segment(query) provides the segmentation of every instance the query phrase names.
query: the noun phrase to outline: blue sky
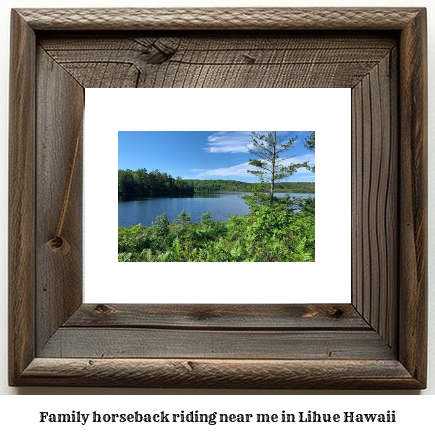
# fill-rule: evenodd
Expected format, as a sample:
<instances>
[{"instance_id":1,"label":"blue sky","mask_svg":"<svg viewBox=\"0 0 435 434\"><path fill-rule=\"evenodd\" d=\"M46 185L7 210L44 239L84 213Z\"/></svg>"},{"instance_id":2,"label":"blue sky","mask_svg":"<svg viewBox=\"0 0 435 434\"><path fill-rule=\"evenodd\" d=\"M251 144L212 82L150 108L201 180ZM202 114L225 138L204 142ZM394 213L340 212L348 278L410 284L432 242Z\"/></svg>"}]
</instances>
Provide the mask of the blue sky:
<instances>
[{"instance_id":1,"label":"blue sky","mask_svg":"<svg viewBox=\"0 0 435 434\"><path fill-rule=\"evenodd\" d=\"M165 172L175 178L179 176L184 179L216 179L237 180L247 182L257 182L258 178L251 174L247 173L248 169L256 169L249 165L249 158L257 158L250 154L247 147L251 142L251 131L118 131L118 169L127 169L136 170L140 168L146 168L149 172L158 169L161 173ZM309 161L310 166L315 164L315 155L303 146L303 140L311 133L308 131L290 131L290 137L298 136L292 149L281 155L287 157L294 156L286 162L300 162ZM305 169L300 169L297 173L283 181L315 182L315 175Z\"/></svg>"}]
</instances>

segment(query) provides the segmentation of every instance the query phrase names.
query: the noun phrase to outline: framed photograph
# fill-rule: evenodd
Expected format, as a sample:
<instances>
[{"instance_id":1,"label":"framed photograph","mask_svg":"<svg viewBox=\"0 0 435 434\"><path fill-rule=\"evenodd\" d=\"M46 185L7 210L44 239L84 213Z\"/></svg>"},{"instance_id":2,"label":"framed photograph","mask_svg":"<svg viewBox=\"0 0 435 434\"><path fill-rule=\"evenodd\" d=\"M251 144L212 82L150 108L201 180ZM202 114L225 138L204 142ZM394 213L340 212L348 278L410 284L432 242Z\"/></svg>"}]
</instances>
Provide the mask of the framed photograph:
<instances>
[{"instance_id":1,"label":"framed photograph","mask_svg":"<svg viewBox=\"0 0 435 434\"><path fill-rule=\"evenodd\" d=\"M426 12L424 8L272 8L254 9L16 9L11 15L9 261L9 381L11 386L73 386L284 389L417 389L426 388L427 352L427 82ZM272 298L265 275L271 268L257 267L263 279L261 298L226 301L165 296L165 279L146 282L143 302L87 301L88 290L127 292L122 282L104 280L112 265L98 261L105 253L105 239L112 236L100 225L89 226L86 219L90 209L86 191L90 179L100 175L98 167L88 172L89 148L100 148L100 163L105 166L109 148L102 132L113 129L110 106L99 125L100 135L90 143L87 135L96 120L87 114L92 94L101 88L132 88L144 93L141 102L144 112L152 112L160 97L170 125L174 117L169 107L176 106L176 92L243 91L253 94L261 90L286 93L292 89L338 89L350 92L349 116L339 115L345 129L350 117L349 163L350 180L339 187L348 201L350 252L330 254L338 284L348 275L349 302L296 302ZM288 265L283 261L280 277L269 285L292 286ZM340 193L315 191L318 201L328 195L331 206L340 201ZM326 293L335 282L320 275L316 288ZM200 119L190 130L217 131ZM338 152L329 139L322 144L323 153ZM331 162L330 172L342 171L342 160ZM101 191L113 185L101 175ZM234 289L249 291L242 278ZM321 268L323 260L316 257L315 265ZM267 107L273 99L268 98L260 104ZM261 131L268 126L246 126Z\"/></svg>"}]
</instances>

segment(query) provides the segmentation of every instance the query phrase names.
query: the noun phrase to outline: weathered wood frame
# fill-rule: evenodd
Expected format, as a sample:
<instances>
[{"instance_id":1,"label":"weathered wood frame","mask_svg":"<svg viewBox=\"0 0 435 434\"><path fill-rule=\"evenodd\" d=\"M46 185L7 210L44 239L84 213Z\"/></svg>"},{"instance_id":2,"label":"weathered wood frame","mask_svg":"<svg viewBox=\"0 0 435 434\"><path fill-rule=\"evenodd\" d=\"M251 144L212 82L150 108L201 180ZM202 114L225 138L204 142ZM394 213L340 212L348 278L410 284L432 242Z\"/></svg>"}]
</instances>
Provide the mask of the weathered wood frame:
<instances>
[{"instance_id":1,"label":"weathered wood frame","mask_svg":"<svg viewBox=\"0 0 435 434\"><path fill-rule=\"evenodd\" d=\"M12 11L10 95L9 350L9 380L11 385L68 386L349 389L425 388L426 382L427 275L427 129L426 10L421 8L332 9L263 9L81 9L25 9ZM255 38L277 35L285 39L324 32L324 48L338 48L334 38L350 34L355 42L375 35L395 41L381 60L360 65L360 78L352 86L352 212L352 304L340 305L82 305L82 166L80 161L72 188L64 235L71 247L67 255L44 247L56 227L76 139L81 137L85 85L74 68L70 69L59 48L86 34L94 41L109 34L128 39L132 32L153 32L165 36L200 38L211 32L224 38L244 31ZM161 63L174 54L166 45L153 42L143 54L149 64ZM307 86L326 87L317 63L310 59ZM349 83L336 73L330 73L330 87L348 87ZM103 85L116 86L116 79L99 72ZM235 78L226 76L223 86L240 86ZM345 67L355 65L342 54L337 55ZM255 57L243 52L245 63L255 63ZM90 62L81 69L85 76L91 69Z\"/></svg>"}]
</instances>

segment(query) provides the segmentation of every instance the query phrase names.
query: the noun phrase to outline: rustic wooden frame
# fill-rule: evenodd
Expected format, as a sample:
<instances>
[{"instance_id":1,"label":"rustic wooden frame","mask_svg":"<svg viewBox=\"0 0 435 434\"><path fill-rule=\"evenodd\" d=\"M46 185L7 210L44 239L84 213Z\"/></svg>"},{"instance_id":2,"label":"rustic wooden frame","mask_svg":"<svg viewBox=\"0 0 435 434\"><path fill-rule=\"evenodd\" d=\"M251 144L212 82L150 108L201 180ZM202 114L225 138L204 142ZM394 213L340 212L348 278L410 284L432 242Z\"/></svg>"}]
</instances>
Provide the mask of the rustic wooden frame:
<instances>
[{"instance_id":1,"label":"rustic wooden frame","mask_svg":"<svg viewBox=\"0 0 435 434\"><path fill-rule=\"evenodd\" d=\"M426 384L427 284L426 280L427 208L427 127L426 10L421 8L334 9L264 9L25 9L12 11L10 98L10 124L9 377L10 385L152 387L258 388L295 389L424 388ZM165 37L202 37L210 32L233 43L231 35L243 33L261 44L261 38L310 38L323 32L314 51L327 56L329 61L300 60L311 69L293 76L306 79L300 87L352 87L353 135L352 304L342 305L82 305L81 159L75 174L63 236L69 241L69 251L60 245L48 250L45 243L54 235L76 140L80 141L84 103L84 86L93 87L98 79L103 85L115 87L133 71L109 69L110 55L90 52L85 63L69 62L66 45L78 40L75 50L93 49L91 44L109 35L125 42L134 31L160 35L148 43L143 52L127 51L125 63L145 70L136 85L147 87L146 78L177 51ZM362 61L340 51L344 39L356 50L363 39L372 53L381 46L388 50L379 59ZM235 74L221 78L212 75L214 86L241 86ZM242 63L242 69L258 60L252 53L242 52L231 65ZM191 84L187 71L182 82L161 83L154 86L207 86L207 82ZM335 72L325 74L320 65L333 63ZM355 73L339 72L339 63ZM282 87L285 73L274 86ZM105 73L98 68L102 63L110 70ZM258 85L268 87L261 77Z\"/></svg>"}]
</instances>

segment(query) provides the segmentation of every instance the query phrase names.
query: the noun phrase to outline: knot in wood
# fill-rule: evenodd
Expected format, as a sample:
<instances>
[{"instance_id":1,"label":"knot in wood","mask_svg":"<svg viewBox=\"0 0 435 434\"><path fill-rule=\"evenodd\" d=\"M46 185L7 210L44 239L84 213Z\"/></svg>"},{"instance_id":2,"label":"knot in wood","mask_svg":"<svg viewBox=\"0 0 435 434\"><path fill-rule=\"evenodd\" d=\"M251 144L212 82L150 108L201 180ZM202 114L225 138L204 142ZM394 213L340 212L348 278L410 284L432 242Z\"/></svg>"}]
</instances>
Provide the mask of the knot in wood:
<instances>
[{"instance_id":1,"label":"knot in wood","mask_svg":"<svg viewBox=\"0 0 435 434\"><path fill-rule=\"evenodd\" d=\"M335 309L332 315L333 317L337 319L341 319L345 314L343 310L339 308L337 309Z\"/></svg>"},{"instance_id":2,"label":"knot in wood","mask_svg":"<svg viewBox=\"0 0 435 434\"><path fill-rule=\"evenodd\" d=\"M250 64L254 64L256 62L256 58L253 57L246 53L244 53L243 56L245 58L246 62Z\"/></svg>"},{"instance_id":3,"label":"knot in wood","mask_svg":"<svg viewBox=\"0 0 435 434\"><path fill-rule=\"evenodd\" d=\"M45 247L50 251L54 253L63 253L61 254L66 255L68 254L70 250L70 246L69 244L64 237L60 236L55 236L49 240L45 243Z\"/></svg>"},{"instance_id":4,"label":"knot in wood","mask_svg":"<svg viewBox=\"0 0 435 434\"><path fill-rule=\"evenodd\" d=\"M94 308L94 312L98 314L106 314L113 313L116 311L113 308L104 304L99 304Z\"/></svg>"},{"instance_id":5,"label":"knot in wood","mask_svg":"<svg viewBox=\"0 0 435 434\"><path fill-rule=\"evenodd\" d=\"M166 41L166 43L159 39L150 42L143 51L144 59L146 63L159 65L169 60L177 52L177 48L170 45Z\"/></svg>"}]
</instances>

